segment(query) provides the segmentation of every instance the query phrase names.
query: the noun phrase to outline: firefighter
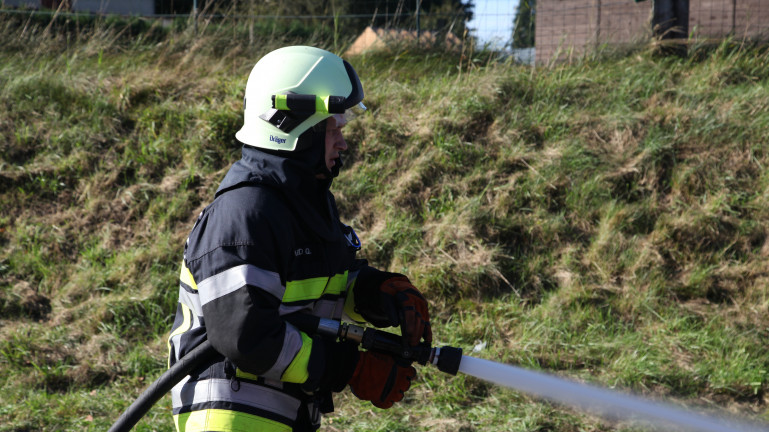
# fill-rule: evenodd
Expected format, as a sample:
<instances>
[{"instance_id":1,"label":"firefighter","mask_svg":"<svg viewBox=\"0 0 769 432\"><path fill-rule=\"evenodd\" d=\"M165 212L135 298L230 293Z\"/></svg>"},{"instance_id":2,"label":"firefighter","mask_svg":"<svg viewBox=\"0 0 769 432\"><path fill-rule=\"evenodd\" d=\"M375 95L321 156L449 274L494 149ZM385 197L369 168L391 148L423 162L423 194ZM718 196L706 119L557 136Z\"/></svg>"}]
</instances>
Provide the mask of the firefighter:
<instances>
[{"instance_id":1,"label":"firefighter","mask_svg":"<svg viewBox=\"0 0 769 432\"><path fill-rule=\"evenodd\" d=\"M273 51L258 61L251 72L245 90L243 127L235 134L242 147L242 158L231 166L209 205L200 214L186 242L180 276L179 302L169 341L169 367L207 338L219 354L216 359L200 367L172 389L173 417L178 431L310 431L319 429L322 414L333 411L332 395L349 385L354 395L380 408L388 408L402 399L416 373L411 364L387 355L358 350L357 346L304 333L289 323L288 316L299 313L334 319L369 323L378 327L399 326L407 344L430 343L432 338L427 301L406 276L375 269L355 256L361 245L352 228L340 222L334 198L328 189L343 163L340 154L348 148L342 133L351 109L363 108L363 88L352 65L326 50L295 45Z\"/></svg>"}]
</instances>

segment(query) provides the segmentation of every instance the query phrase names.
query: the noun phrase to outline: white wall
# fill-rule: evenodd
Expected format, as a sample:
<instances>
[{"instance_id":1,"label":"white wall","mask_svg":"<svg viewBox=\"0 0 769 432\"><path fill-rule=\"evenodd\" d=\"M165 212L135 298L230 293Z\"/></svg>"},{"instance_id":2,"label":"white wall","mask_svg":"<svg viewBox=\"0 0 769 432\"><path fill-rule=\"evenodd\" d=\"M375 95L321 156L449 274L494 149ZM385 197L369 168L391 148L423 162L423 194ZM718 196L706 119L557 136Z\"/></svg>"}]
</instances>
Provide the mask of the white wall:
<instances>
[{"instance_id":1,"label":"white wall","mask_svg":"<svg viewBox=\"0 0 769 432\"><path fill-rule=\"evenodd\" d=\"M24 6L25 7L36 8L40 7L40 0L0 0L0 4L4 7L20 7Z\"/></svg>"},{"instance_id":2,"label":"white wall","mask_svg":"<svg viewBox=\"0 0 769 432\"><path fill-rule=\"evenodd\" d=\"M151 15L155 13L154 0L74 0L72 3L72 10L77 11L83 11L99 13L109 13L127 15Z\"/></svg>"},{"instance_id":3,"label":"white wall","mask_svg":"<svg viewBox=\"0 0 769 432\"><path fill-rule=\"evenodd\" d=\"M86 12L119 14L124 15L153 15L155 12L155 0L74 0L71 2L73 11ZM25 7L38 8L42 5L40 0L0 0L0 4L5 7Z\"/></svg>"}]
</instances>

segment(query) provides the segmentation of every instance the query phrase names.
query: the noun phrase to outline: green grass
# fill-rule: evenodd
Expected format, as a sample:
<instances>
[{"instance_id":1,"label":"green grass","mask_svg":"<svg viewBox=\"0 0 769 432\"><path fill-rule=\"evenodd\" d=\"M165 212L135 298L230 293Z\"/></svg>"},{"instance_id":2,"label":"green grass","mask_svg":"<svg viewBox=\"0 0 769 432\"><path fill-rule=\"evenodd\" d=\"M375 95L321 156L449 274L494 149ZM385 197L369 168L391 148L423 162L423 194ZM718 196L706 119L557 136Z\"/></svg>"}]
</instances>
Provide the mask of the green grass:
<instances>
[{"instance_id":1,"label":"green grass","mask_svg":"<svg viewBox=\"0 0 769 432\"><path fill-rule=\"evenodd\" d=\"M363 239L363 256L380 268L408 273L431 302L436 342L471 349L485 343L478 356L708 410L725 410L740 418L769 420L766 396L769 386L768 199L769 59L766 48L728 41L717 47L695 47L688 58L662 58L642 47L626 55L595 56L572 63L535 68L513 65L482 52L448 53L407 47L349 59L362 77L370 113L352 122L345 131L350 148L343 173L332 185L343 217ZM287 43L333 46L331 36L301 28L281 39L264 29L254 47L239 43L228 26L212 27L196 40L182 24L163 30L134 29L140 37L118 36L122 23L98 23L84 30L29 27L24 33L15 21L0 22L0 103L0 387L0 431L105 430L165 367L166 336L175 312L177 271L185 236L239 151L232 138L241 121L242 94L250 68L262 54ZM322 430L541 431L624 431L637 429L551 404L465 376L451 377L425 366L404 402L384 412L343 392ZM173 431L169 397L163 398L135 430Z\"/></svg>"}]
</instances>

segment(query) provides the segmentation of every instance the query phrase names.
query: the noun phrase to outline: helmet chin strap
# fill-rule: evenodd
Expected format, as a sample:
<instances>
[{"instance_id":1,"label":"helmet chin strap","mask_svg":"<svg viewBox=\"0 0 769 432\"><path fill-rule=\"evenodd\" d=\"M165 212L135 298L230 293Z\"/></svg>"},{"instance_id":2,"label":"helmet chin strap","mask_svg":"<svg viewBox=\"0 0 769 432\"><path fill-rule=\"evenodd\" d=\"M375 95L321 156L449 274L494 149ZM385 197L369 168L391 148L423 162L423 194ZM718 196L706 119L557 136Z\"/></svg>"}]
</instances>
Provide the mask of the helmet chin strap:
<instances>
[{"instance_id":1,"label":"helmet chin strap","mask_svg":"<svg viewBox=\"0 0 769 432\"><path fill-rule=\"evenodd\" d=\"M343 164L343 160L341 154L339 157L335 159L335 163L331 170L330 171L332 174L332 178L334 178L338 176L341 168L342 168Z\"/></svg>"},{"instance_id":2,"label":"helmet chin strap","mask_svg":"<svg viewBox=\"0 0 769 432\"><path fill-rule=\"evenodd\" d=\"M319 166L316 172L316 177L321 179L325 179L327 180L332 179L338 176L343 163L341 156L334 160L335 162L334 166L329 170L325 163L325 159L323 164Z\"/></svg>"}]
</instances>

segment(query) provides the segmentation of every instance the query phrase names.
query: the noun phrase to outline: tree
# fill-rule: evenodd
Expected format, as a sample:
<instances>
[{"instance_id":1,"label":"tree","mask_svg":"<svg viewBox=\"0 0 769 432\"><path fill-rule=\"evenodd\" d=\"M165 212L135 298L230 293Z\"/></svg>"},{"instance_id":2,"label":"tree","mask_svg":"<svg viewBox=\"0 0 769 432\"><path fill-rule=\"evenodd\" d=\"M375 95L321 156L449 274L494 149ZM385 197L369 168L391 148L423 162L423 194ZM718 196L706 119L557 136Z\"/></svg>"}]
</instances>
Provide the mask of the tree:
<instances>
[{"instance_id":1,"label":"tree","mask_svg":"<svg viewBox=\"0 0 769 432\"><path fill-rule=\"evenodd\" d=\"M536 0L519 0L519 2L514 19L512 44L513 48L526 48L535 46L535 18Z\"/></svg>"}]
</instances>

